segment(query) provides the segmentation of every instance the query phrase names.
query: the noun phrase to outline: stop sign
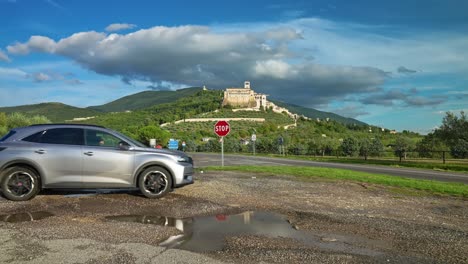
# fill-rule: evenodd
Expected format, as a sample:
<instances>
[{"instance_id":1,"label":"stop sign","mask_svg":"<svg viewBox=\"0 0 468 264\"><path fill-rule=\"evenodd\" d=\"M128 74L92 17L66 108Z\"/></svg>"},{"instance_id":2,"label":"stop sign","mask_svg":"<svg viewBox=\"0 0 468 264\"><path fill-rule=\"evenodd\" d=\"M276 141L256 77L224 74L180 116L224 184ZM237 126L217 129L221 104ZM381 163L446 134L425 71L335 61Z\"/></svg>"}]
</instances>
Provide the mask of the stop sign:
<instances>
[{"instance_id":1,"label":"stop sign","mask_svg":"<svg viewBox=\"0 0 468 264\"><path fill-rule=\"evenodd\" d=\"M228 122L226 121L221 120L216 123L214 127L214 131L218 136L223 137L230 133L230 126Z\"/></svg>"}]
</instances>

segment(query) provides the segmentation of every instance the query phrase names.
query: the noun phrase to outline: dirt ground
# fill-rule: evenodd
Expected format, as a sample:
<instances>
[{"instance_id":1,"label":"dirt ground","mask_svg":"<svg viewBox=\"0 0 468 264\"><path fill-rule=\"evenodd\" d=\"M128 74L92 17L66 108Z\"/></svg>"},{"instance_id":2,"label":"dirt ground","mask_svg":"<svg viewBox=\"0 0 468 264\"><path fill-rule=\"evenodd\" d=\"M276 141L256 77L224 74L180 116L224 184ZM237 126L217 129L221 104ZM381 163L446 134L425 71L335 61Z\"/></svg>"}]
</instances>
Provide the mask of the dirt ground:
<instances>
[{"instance_id":1,"label":"dirt ground","mask_svg":"<svg viewBox=\"0 0 468 264\"><path fill-rule=\"evenodd\" d=\"M375 185L336 181L299 181L289 176L279 177L232 172L201 172L196 175L196 183L174 191L164 198L157 200L146 199L135 192L73 196L68 193L48 191L27 202L10 202L0 197L0 220L17 213L46 212L54 215L40 220L12 223L0 221L0 262L22 263L26 262L37 263L53 256L58 263L152 263L159 254L148 255L148 251L165 251L157 246L167 238L182 233L175 228L138 223L109 221L106 217L124 215L153 216L163 216L183 219L204 216L223 216L248 212L268 212L284 216L292 229L307 236L311 243L307 244L290 237L272 237L255 234L241 234L224 237L225 244L218 250L187 255L186 259L173 262L190 262L276 263L468 263L468 200L460 198L429 196L416 192ZM99 251L93 259L75 253L91 247ZM70 246L69 254L59 255L57 247L65 247ZM62 245L53 247L59 240ZM66 261L73 254L78 256Z\"/></svg>"}]
</instances>

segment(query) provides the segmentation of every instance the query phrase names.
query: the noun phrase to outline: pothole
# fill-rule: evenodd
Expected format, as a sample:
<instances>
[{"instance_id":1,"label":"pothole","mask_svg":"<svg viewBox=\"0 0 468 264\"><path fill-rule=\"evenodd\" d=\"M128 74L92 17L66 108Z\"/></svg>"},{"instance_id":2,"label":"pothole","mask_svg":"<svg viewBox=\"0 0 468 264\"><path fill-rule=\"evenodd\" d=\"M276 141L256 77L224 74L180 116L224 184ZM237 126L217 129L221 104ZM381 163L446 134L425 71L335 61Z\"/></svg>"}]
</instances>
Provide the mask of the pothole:
<instances>
[{"instance_id":1,"label":"pothole","mask_svg":"<svg viewBox=\"0 0 468 264\"><path fill-rule=\"evenodd\" d=\"M197 252L221 251L225 246L225 238L230 237L248 235L262 236L272 238L290 238L298 241L307 246L328 250L362 255L373 256L384 254L366 247L352 245L355 243L361 245L366 244L371 245L378 242L359 237L329 234L315 234L309 231L299 230L283 215L267 212L255 212L250 211L239 214L229 215L220 214L212 216L205 216L189 218L174 218L162 216L146 215L132 215L110 216L106 217L107 220L116 221L141 223L142 224L152 224L162 226L175 227L183 233L173 236L160 243L160 246Z\"/></svg>"},{"instance_id":2,"label":"pothole","mask_svg":"<svg viewBox=\"0 0 468 264\"><path fill-rule=\"evenodd\" d=\"M40 220L53 216L55 215L51 213L44 211L39 211L37 212L31 212L21 213L6 215L0 215L0 221L5 222L13 223L24 222L28 222Z\"/></svg>"}]
</instances>

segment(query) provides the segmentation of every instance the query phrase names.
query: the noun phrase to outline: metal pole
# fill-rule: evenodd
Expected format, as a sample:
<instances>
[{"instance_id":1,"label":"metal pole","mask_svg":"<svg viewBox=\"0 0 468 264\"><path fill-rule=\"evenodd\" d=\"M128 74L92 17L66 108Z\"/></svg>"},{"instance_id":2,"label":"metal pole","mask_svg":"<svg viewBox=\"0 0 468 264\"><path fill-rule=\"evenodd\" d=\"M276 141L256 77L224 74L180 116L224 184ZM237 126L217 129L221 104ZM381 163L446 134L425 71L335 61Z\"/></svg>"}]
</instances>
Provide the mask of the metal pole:
<instances>
[{"instance_id":1,"label":"metal pole","mask_svg":"<svg viewBox=\"0 0 468 264\"><path fill-rule=\"evenodd\" d=\"M224 137L221 137L221 155L222 163L222 167L224 167Z\"/></svg>"},{"instance_id":2,"label":"metal pole","mask_svg":"<svg viewBox=\"0 0 468 264\"><path fill-rule=\"evenodd\" d=\"M253 141L253 154L255 157L255 141Z\"/></svg>"}]
</instances>

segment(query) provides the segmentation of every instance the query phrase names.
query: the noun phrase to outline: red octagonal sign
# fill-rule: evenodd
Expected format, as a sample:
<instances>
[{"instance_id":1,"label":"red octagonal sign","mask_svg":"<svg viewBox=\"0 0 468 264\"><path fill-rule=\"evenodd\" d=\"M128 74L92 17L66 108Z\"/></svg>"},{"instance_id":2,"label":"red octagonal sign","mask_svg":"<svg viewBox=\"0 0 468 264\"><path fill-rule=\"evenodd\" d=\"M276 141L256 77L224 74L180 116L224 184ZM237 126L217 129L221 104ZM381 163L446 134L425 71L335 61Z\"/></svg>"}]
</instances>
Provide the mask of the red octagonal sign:
<instances>
[{"instance_id":1,"label":"red octagonal sign","mask_svg":"<svg viewBox=\"0 0 468 264\"><path fill-rule=\"evenodd\" d=\"M214 127L214 131L218 136L223 137L230 133L230 126L228 122L226 121L221 120L216 123Z\"/></svg>"}]
</instances>

